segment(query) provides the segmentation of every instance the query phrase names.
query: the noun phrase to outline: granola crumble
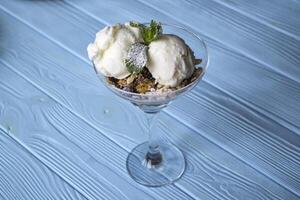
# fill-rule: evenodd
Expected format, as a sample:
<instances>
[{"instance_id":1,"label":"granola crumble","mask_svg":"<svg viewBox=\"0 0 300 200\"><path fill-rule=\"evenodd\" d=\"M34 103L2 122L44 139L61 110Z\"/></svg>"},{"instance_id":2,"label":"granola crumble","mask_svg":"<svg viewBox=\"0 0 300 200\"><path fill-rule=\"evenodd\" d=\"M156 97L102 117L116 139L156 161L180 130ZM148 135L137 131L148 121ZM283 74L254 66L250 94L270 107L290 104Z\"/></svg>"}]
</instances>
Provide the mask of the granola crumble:
<instances>
[{"instance_id":1,"label":"granola crumble","mask_svg":"<svg viewBox=\"0 0 300 200\"><path fill-rule=\"evenodd\" d=\"M125 91L142 94L149 93L153 93L157 92L159 93L177 90L184 87L189 84L196 80L201 74L202 72L202 68L195 68L195 69L191 77L187 79L185 79L176 87L170 87L159 84L154 79L149 71L145 66L139 74L133 74L123 79L117 79L112 77L108 77L106 78L108 83L113 85L116 87Z\"/></svg>"}]
</instances>

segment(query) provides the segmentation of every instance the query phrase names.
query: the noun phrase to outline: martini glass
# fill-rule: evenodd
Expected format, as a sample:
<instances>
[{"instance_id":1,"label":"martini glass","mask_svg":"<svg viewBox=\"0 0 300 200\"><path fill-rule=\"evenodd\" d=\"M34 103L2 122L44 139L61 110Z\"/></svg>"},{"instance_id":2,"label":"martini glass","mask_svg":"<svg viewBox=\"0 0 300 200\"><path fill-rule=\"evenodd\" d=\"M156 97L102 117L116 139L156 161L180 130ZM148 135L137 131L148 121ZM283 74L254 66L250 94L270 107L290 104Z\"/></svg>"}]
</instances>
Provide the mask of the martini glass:
<instances>
[{"instance_id":1,"label":"martini glass","mask_svg":"<svg viewBox=\"0 0 300 200\"><path fill-rule=\"evenodd\" d=\"M118 96L131 102L133 105L138 107L144 113L147 123L147 133L149 137L148 141L140 144L133 149L128 155L126 164L129 175L137 182L143 185L151 187L157 187L173 183L181 177L185 169L185 159L183 153L174 145L164 139L162 141L160 134L152 130L155 120L162 109L166 107L172 100L186 93L198 84L205 73L208 65L208 54L206 46L202 39L192 32L184 28L174 25L163 24L163 29L165 34L173 34L178 36L185 40L186 44L193 50L196 58L202 60L202 62L194 67L203 69L201 73L194 81L182 88L172 91L155 94L139 94L122 90L108 83L105 77L101 74L97 73L105 86Z\"/></svg>"}]
</instances>

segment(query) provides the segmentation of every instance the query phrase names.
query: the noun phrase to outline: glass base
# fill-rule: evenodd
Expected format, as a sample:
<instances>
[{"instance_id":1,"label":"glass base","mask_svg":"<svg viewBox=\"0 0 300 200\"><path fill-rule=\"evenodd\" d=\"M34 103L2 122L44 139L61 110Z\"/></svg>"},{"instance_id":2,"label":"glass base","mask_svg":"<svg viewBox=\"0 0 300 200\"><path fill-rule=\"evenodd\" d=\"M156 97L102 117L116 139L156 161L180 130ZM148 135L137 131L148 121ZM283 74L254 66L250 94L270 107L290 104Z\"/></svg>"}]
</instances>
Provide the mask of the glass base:
<instances>
[{"instance_id":1,"label":"glass base","mask_svg":"<svg viewBox=\"0 0 300 200\"><path fill-rule=\"evenodd\" d=\"M148 142L145 142L135 147L129 155L127 159L127 169L131 177L137 182L143 185L151 187L157 187L165 185L170 184L179 179L182 175L185 169L185 160L183 155L181 151L175 146L171 144L167 143L160 144L159 148L161 157L158 163L156 158L155 162L151 162L148 158L147 160L147 155L149 147Z\"/></svg>"}]
</instances>

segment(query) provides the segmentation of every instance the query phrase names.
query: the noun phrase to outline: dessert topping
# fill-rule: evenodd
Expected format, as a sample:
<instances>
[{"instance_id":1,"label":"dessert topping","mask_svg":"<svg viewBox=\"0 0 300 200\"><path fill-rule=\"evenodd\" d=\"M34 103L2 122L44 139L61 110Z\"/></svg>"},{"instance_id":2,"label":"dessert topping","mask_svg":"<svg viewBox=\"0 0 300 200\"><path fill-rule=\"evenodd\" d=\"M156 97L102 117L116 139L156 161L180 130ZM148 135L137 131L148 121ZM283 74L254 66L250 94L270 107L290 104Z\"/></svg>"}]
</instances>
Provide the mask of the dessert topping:
<instances>
[{"instance_id":1,"label":"dessert topping","mask_svg":"<svg viewBox=\"0 0 300 200\"><path fill-rule=\"evenodd\" d=\"M147 51L148 47L145 45L141 43L135 43L133 44L132 44L127 53L127 57L126 57L125 61L124 61L128 71L132 74L141 72L144 66L145 68L147 61Z\"/></svg>"}]
</instances>

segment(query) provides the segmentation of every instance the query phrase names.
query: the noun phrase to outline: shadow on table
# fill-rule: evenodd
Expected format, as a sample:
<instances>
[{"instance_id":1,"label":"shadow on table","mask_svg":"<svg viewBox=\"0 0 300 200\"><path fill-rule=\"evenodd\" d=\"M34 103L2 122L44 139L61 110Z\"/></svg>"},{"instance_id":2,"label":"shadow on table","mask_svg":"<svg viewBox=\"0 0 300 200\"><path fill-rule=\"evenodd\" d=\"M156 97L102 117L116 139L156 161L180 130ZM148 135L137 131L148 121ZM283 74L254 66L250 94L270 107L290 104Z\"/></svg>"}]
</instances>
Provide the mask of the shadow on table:
<instances>
[{"instance_id":1,"label":"shadow on table","mask_svg":"<svg viewBox=\"0 0 300 200\"><path fill-rule=\"evenodd\" d=\"M168 141L179 148L183 152L186 159L186 172L191 174L190 170L195 168L195 166L202 165L209 150L209 155L213 152L218 152L219 148L209 142L200 135L185 127L180 125L176 126L175 124L178 123L175 119L169 119L162 117L164 119L157 124L157 128L152 131L158 131L160 136L162 140ZM167 124L172 122L174 125L170 126Z\"/></svg>"}]
</instances>

